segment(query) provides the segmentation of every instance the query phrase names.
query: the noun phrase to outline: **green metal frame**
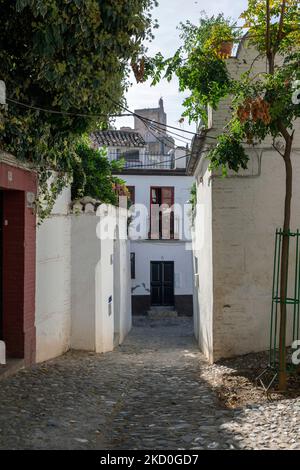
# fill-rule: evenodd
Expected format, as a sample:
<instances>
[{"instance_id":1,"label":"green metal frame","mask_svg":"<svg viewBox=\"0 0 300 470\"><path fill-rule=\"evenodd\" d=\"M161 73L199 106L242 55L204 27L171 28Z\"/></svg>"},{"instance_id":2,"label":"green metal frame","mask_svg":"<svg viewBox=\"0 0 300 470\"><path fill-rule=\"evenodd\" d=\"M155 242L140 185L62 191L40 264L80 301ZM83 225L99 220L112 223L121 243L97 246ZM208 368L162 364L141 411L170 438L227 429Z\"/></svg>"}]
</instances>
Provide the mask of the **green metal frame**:
<instances>
[{"instance_id":1,"label":"green metal frame","mask_svg":"<svg viewBox=\"0 0 300 470\"><path fill-rule=\"evenodd\" d=\"M282 230L276 229L273 277L272 300L270 331L269 365L269 366L278 372L279 358L278 346L279 344L279 329L280 305L282 302L280 296L280 282L281 260L281 251L283 236L286 236ZM296 232L288 232L289 242L289 254L287 262L289 267L289 261L291 258L292 247L295 256L294 285L289 286L288 279L288 275L285 292L285 304L292 307L288 309L287 315L293 315L292 330L292 335L293 341L300 339L300 333L299 329L300 325L300 233L298 229ZM293 369L292 365L287 364L287 371Z\"/></svg>"}]
</instances>

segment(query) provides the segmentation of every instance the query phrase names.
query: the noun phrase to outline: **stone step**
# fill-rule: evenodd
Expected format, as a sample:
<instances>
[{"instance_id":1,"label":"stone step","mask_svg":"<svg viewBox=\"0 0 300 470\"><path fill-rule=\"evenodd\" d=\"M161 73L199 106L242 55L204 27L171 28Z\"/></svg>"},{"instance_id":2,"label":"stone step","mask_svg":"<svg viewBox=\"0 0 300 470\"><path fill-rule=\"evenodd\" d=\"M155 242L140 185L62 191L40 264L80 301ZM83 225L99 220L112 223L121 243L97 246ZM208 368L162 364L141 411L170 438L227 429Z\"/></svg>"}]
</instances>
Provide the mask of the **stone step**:
<instances>
[{"instance_id":1,"label":"stone step","mask_svg":"<svg viewBox=\"0 0 300 470\"><path fill-rule=\"evenodd\" d=\"M22 359L8 359L6 365L0 365L0 380L5 379L10 376L15 374L20 370L24 368L24 360Z\"/></svg>"},{"instance_id":2,"label":"stone step","mask_svg":"<svg viewBox=\"0 0 300 470\"><path fill-rule=\"evenodd\" d=\"M174 318L178 317L178 312L174 310L168 309L159 309L153 308L147 312L148 317L152 319L170 318Z\"/></svg>"}]
</instances>

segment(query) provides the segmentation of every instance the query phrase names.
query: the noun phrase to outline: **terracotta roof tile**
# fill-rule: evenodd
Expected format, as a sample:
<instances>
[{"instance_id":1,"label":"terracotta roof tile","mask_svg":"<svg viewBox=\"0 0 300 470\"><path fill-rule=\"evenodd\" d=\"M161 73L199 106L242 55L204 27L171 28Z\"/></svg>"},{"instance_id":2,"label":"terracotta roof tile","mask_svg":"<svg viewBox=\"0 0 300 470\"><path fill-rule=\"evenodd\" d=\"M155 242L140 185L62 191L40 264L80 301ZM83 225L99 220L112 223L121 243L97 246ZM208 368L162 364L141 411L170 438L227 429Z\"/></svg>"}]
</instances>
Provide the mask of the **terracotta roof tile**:
<instances>
[{"instance_id":1,"label":"terracotta roof tile","mask_svg":"<svg viewBox=\"0 0 300 470\"><path fill-rule=\"evenodd\" d=\"M113 130L106 131L98 131L93 134L93 140L95 140L98 145L103 146L126 147L144 147L146 144L143 138L139 133L134 131L130 132L131 131Z\"/></svg>"}]
</instances>

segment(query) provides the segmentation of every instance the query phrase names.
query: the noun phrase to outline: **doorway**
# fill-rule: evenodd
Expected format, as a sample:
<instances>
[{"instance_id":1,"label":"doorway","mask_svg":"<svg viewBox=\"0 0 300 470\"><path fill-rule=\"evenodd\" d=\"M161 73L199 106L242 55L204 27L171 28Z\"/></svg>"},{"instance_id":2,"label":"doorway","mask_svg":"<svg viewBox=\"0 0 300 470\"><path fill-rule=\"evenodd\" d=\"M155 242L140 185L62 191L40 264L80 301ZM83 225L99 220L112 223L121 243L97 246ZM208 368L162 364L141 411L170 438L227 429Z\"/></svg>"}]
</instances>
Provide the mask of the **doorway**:
<instances>
[{"instance_id":1,"label":"doorway","mask_svg":"<svg viewBox=\"0 0 300 470\"><path fill-rule=\"evenodd\" d=\"M0 340L3 340L3 224L3 192L4 191L0 190Z\"/></svg>"},{"instance_id":2,"label":"doorway","mask_svg":"<svg viewBox=\"0 0 300 470\"><path fill-rule=\"evenodd\" d=\"M0 285L2 292L2 299L0 299L2 321L1 322L2 338L5 342L7 359L23 359L26 366L35 363L36 343L35 313L36 241L36 216L31 203L37 191L37 176L35 172L29 170L21 164L16 167L14 157L7 156L4 162L0 155L0 195L2 214L0 221L0 229L2 251L0 262Z\"/></svg>"},{"instance_id":3,"label":"doorway","mask_svg":"<svg viewBox=\"0 0 300 470\"><path fill-rule=\"evenodd\" d=\"M151 298L151 306L174 306L174 261L152 261L150 269Z\"/></svg>"}]
</instances>

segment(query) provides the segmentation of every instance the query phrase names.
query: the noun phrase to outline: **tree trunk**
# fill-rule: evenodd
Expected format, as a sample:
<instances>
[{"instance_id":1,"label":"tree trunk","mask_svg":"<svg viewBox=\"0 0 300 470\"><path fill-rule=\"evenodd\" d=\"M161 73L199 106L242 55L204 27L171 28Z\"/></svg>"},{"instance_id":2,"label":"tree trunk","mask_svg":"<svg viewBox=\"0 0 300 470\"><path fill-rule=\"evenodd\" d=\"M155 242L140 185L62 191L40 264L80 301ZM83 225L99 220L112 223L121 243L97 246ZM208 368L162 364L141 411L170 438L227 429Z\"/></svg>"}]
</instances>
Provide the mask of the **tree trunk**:
<instances>
[{"instance_id":1,"label":"tree trunk","mask_svg":"<svg viewBox=\"0 0 300 470\"><path fill-rule=\"evenodd\" d=\"M283 158L284 158L286 174L286 189L284 213L283 236L281 256L280 290L280 318L279 341L279 390L282 391L286 390L287 385L286 362L286 334L287 312L287 303L286 305L287 292L289 253L289 238L291 214L292 186L292 177L293 175L291 159L292 142L293 138L289 134L289 138L286 141L286 149Z\"/></svg>"},{"instance_id":2,"label":"tree trunk","mask_svg":"<svg viewBox=\"0 0 300 470\"><path fill-rule=\"evenodd\" d=\"M294 133L290 134L285 126L280 120L278 124L279 129L285 141L285 150L282 156L284 160L286 173L286 186L285 199L284 214L283 235L281 257L280 286L280 317L279 340L279 390L283 391L286 390L287 384L286 361L286 337L287 315L287 293L289 253L289 238L291 214L292 186L293 171L292 169L291 156ZM285 0L282 1L278 32L277 43L276 47L271 45L271 25L270 0L266 0L266 52L269 69L269 74L274 75L275 69L275 58L280 44L284 22L284 17L286 4Z\"/></svg>"}]
</instances>

